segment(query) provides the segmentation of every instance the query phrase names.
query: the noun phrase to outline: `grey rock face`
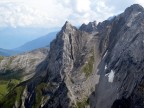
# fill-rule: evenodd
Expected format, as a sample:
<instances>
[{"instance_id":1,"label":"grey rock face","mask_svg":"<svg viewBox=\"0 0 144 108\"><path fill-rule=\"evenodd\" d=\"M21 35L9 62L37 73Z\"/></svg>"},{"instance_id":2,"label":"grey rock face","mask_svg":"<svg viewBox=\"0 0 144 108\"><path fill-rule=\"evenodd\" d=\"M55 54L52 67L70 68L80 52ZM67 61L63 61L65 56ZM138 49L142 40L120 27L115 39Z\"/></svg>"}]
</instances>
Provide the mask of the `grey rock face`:
<instances>
[{"instance_id":1,"label":"grey rock face","mask_svg":"<svg viewBox=\"0 0 144 108\"><path fill-rule=\"evenodd\" d=\"M17 107L34 107L55 108L60 108L58 107L66 108L73 107L71 108L80 107L88 107L88 98L92 91L94 91L94 87L97 83L99 78L97 75L97 64L98 66L100 56L98 50L98 37L94 36L93 35L83 31L78 30L77 28L73 26L68 22L66 22L59 33L58 32L57 37L51 44L50 50L48 55L42 64L39 66L40 68L36 70L37 72L30 80L23 83L18 86L22 87L21 86L25 88L25 89L22 94L25 94L20 100L25 100L22 104L21 101L17 102ZM45 62L47 60L49 62Z\"/></svg>"},{"instance_id":2,"label":"grey rock face","mask_svg":"<svg viewBox=\"0 0 144 108\"><path fill-rule=\"evenodd\" d=\"M119 108L142 108L143 104L143 97L141 96L143 93L141 90L143 86L143 58L143 54L144 52L143 47L143 43L144 37L143 36L144 24L143 26L144 21L143 19L144 15L144 11L142 7L138 5L132 5L132 6L125 10L125 12L120 15L116 17L112 23L108 25L110 29L109 30L105 29L106 35L101 39L105 39L108 41L100 41L103 42L99 45L104 49L103 53L105 53L101 62L99 65L99 73L100 77L99 84L94 88L96 89L94 93L93 92L90 99L95 100L95 103L91 103L91 107L94 108Z\"/></svg>"},{"instance_id":3,"label":"grey rock face","mask_svg":"<svg viewBox=\"0 0 144 108\"><path fill-rule=\"evenodd\" d=\"M49 56L49 62L47 68L47 72L48 76L47 77L47 81L51 83L56 83L57 87L53 90L56 91L53 93L51 98L49 99L44 107L58 107L60 106L64 108L71 107L77 107L77 104L84 101L88 99L88 97L93 89L92 87L97 83L97 79L93 78L96 76L96 72L94 72L94 65L96 66L99 64L94 64L94 57L98 62L99 58L99 54L96 51L97 46L94 42L98 40L93 36L85 32L80 31L69 23L70 22L66 22L62 29L58 34L56 39L51 43L51 46ZM88 69L91 68L90 72L86 70ZM83 106L87 106L85 102ZM63 89L61 89L61 86L63 86ZM90 65L92 66L87 66Z\"/></svg>"},{"instance_id":4,"label":"grey rock face","mask_svg":"<svg viewBox=\"0 0 144 108\"><path fill-rule=\"evenodd\" d=\"M98 31L97 30L97 24L95 20L94 22L90 22L86 25L87 24L82 24L79 29L79 30L91 33L94 32Z\"/></svg>"}]
</instances>

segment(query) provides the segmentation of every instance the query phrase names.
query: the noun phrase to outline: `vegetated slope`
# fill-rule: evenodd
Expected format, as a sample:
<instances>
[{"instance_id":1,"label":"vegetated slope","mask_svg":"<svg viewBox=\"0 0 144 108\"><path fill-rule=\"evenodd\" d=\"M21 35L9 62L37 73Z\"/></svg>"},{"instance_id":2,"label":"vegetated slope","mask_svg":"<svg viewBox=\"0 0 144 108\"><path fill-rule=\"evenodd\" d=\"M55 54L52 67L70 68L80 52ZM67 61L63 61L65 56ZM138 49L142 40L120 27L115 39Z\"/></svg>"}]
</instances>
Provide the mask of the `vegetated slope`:
<instances>
[{"instance_id":1,"label":"vegetated slope","mask_svg":"<svg viewBox=\"0 0 144 108\"><path fill-rule=\"evenodd\" d=\"M73 26L67 21L61 30L57 35L56 39L51 43L49 53L44 62L40 64L40 68L36 70L37 74L36 74L29 80L20 84L12 91L10 91L8 95L4 97L1 103L1 107L13 107L20 108L18 107L33 108L31 107L38 108L89 108L87 107L95 108L142 108L144 99L143 94L143 67L144 55L143 57L144 49L144 44L143 40L144 36L143 32L144 28L144 8L137 4L135 4L130 7L126 9L123 13L115 17L111 20L107 20L97 25L95 24L86 25L80 28L80 30ZM87 29L91 25L95 28ZM14 95L16 97L10 97Z\"/></svg>"},{"instance_id":2,"label":"vegetated slope","mask_svg":"<svg viewBox=\"0 0 144 108\"><path fill-rule=\"evenodd\" d=\"M7 57L0 56L0 101L1 101L3 97L19 83L29 79L35 75L36 73L36 71L35 71L39 64L45 59L46 55L48 55L48 49L46 48L42 48L44 49L39 49L32 51L28 53L23 54L15 56Z\"/></svg>"}]
</instances>

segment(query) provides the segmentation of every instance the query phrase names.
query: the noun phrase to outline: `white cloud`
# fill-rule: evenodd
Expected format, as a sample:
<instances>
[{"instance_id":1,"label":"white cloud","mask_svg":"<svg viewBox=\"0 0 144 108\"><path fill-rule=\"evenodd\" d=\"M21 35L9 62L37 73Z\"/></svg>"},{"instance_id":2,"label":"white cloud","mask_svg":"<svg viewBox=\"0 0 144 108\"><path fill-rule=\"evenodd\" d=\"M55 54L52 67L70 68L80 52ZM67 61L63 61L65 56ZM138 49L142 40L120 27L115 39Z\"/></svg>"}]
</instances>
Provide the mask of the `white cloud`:
<instances>
[{"instance_id":1,"label":"white cloud","mask_svg":"<svg viewBox=\"0 0 144 108\"><path fill-rule=\"evenodd\" d=\"M134 0L138 2L136 3L142 4L140 5L144 6L144 0Z\"/></svg>"},{"instance_id":2,"label":"white cloud","mask_svg":"<svg viewBox=\"0 0 144 108\"><path fill-rule=\"evenodd\" d=\"M82 13L84 13L90 11L90 3L92 3L88 0L75 0L76 8L77 12Z\"/></svg>"},{"instance_id":3,"label":"white cloud","mask_svg":"<svg viewBox=\"0 0 144 108\"><path fill-rule=\"evenodd\" d=\"M1 2L0 0L0 27L4 27L8 26L15 27L23 26L38 27L56 27L61 25L65 22L65 18L67 18L68 17L71 10L67 9L65 9L60 5L59 4L55 5L52 3L48 4L48 7L42 7L43 4L40 4L38 8L38 3L33 3L35 4L30 7L30 4L25 2Z\"/></svg>"},{"instance_id":4,"label":"white cloud","mask_svg":"<svg viewBox=\"0 0 144 108\"><path fill-rule=\"evenodd\" d=\"M79 25L82 23L87 23L94 20L99 21L97 22L102 21L106 19L111 16L118 14L123 11L127 7L133 4L134 3L139 3L144 6L144 1L142 0L118 0L120 1L112 0L0 0L0 26L3 27L8 26L17 27L21 26L28 27L46 27L50 28L60 26L62 26L65 21L68 20L73 24L75 25Z\"/></svg>"}]
</instances>

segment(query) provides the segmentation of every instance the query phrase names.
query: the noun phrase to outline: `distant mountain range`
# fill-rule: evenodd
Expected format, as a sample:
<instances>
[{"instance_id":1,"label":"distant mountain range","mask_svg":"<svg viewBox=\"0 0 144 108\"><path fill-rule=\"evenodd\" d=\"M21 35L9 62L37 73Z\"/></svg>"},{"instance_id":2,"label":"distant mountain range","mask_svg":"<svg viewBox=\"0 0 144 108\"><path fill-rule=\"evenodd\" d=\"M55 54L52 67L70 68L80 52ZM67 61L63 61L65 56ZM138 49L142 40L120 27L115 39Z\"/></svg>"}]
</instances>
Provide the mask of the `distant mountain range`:
<instances>
[{"instance_id":1,"label":"distant mountain range","mask_svg":"<svg viewBox=\"0 0 144 108\"><path fill-rule=\"evenodd\" d=\"M6 27L8 28L1 28L0 26L0 48L7 49L13 49L18 47L21 46L27 42L28 42L35 39L39 38L39 37L47 35L48 33L57 31L60 29L54 28L56 29L40 28L24 28L20 27L14 28ZM6 44L7 43L9 44Z\"/></svg>"},{"instance_id":2,"label":"distant mountain range","mask_svg":"<svg viewBox=\"0 0 144 108\"><path fill-rule=\"evenodd\" d=\"M0 48L0 56L8 56L15 55L21 52L19 51L9 50Z\"/></svg>"},{"instance_id":3,"label":"distant mountain range","mask_svg":"<svg viewBox=\"0 0 144 108\"><path fill-rule=\"evenodd\" d=\"M49 46L51 41L56 37L56 33L58 32L52 32L50 33L45 36L43 36L41 37L26 43L23 45L17 48L9 50L0 48L0 55L3 56L10 56L19 54L24 52L28 52L39 48L48 47Z\"/></svg>"},{"instance_id":4,"label":"distant mountain range","mask_svg":"<svg viewBox=\"0 0 144 108\"><path fill-rule=\"evenodd\" d=\"M13 49L14 50L22 52L25 52L40 48L44 47L49 46L50 42L56 37L56 33L58 32L52 32L48 34L49 35L43 36L41 37L26 43L23 45L17 48Z\"/></svg>"}]
</instances>

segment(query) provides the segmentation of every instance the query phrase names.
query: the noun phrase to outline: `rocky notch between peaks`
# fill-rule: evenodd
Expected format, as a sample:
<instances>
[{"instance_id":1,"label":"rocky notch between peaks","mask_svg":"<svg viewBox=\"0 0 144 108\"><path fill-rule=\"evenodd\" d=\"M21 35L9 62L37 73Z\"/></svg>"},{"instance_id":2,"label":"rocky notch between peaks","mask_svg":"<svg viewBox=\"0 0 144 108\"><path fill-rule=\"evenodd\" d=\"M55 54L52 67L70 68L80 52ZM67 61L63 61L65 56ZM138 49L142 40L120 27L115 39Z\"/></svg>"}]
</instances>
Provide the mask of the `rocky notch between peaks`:
<instances>
[{"instance_id":1,"label":"rocky notch between peaks","mask_svg":"<svg viewBox=\"0 0 144 108\"><path fill-rule=\"evenodd\" d=\"M88 25L82 25L79 30L68 22L66 22L59 33L58 33L56 38L51 44L49 53L45 60L40 64L40 68L36 69L36 74L30 79L22 83L17 86L2 100L1 105L2 108L14 107L15 108L40 108L38 107L45 108L92 108L143 108L144 104L143 87L144 89L144 75L143 71L144 65L143 60L144 62L144 31L144 10L139 4L134 4L126 9L123 13L115 17L111 20L107 20L97 25L90 22Z\"/></svg>"},{"instance_id":2,"label":"rocky notch between peaks","mask_svg":"<svg viewBox=\"0 0 144 108\"><path fill-rule=\"evenodd\" d=\"M90 22L86 25L85 23L80 26L79 30L89 32L90 33L98 31L97 30L97 22L95 20L94 22Z\"/></svg>"}]
</instances>

